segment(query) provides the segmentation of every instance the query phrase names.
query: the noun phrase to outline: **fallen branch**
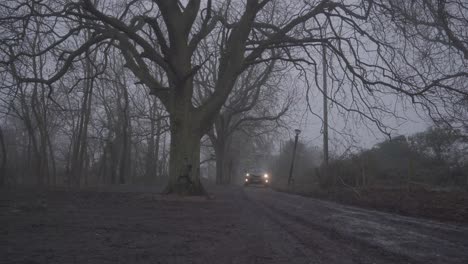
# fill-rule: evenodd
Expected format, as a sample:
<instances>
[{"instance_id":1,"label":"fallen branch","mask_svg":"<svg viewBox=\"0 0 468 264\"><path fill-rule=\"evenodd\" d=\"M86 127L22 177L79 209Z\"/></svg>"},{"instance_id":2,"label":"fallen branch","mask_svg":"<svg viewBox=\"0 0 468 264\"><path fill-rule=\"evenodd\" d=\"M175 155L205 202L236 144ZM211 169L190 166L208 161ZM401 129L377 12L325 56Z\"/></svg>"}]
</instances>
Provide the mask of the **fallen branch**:
<instances>
[{"instance_id":1,"label":"fallen branch","mask_svg":"<svg viewBox=\"0 0 468 264\"><path fill-rule=\"evenodd\" d=\"M357 194L358 197L361 198L361 195L357 189L345 183L343 179L342 180L341 176L337 176L340 180L342 184L346 187L350 188L355 194Z\"/></svg>"}]
</instances>

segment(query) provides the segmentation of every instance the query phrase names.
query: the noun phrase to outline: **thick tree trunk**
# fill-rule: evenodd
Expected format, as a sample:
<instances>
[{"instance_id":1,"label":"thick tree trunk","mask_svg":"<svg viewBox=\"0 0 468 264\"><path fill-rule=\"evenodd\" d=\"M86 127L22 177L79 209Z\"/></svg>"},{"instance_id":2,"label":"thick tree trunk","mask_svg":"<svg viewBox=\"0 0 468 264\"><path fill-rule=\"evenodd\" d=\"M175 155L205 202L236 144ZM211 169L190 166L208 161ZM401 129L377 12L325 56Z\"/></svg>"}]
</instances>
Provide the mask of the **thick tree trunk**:
<instances>
[{"instance_id":1,"label":"thick tree trunk","mask_svg":"<svg viewBox=\"0 0 468 264\"><path fill-rule=\"evenodd\" d=\"M231 163L227 145L223 140L224 139L218 139L216 143L215 149L216 161L216 184L228 184L231 182L230 179L230 165Z\"/></svg>"},{"instance_id":2,"label":"thick tree trunk","mask_svg":"<svg viewBox=\"0 0 468 264\"><path fill-rule=\"evenodd\" d=\"M147 140L148 142L147 152L146 159L145 182L145 183L150 184L154 181L156 172L154 164L158 163L155 157L155 146L156 142L155 141L156 127L154 117L155 119L154 109L154 105L152 110L151 108L151 118L150 123L151 121L150 130L150 135Z\"/></svg>"},{"instance_id":3,"label":"thick tree trunk","mask_svg":"<svg viewBox=\"0 0 468 264\"><path fill-rule=\"evenodd\" d=\"M3 131L1 127L0 128L0 139L1 157L2 157L0 161L0 186L2 186L6 184L6 171L7 155L7 151L3 134Z\"/></svg>"},{"instance_id":4,"label":"thick tree trunk","mask_svg":"<svg viewBox=\"0 0 468 264\"><path fill-rule=\"evenodd\" d=\"M187 115L183 118L171 118L171 137L169 171L169 182L165 192L170 193L176 193L182 195L199 195L206 194L200 180L200 147L201 133L197 123L192 119L190 115Z\"/></svg>"},{"instance_id":5,"label":"thick tree trunk","mask_svg":"<svg viewBox=\"0 0 468 264\"><path fill-rule=\"evenodd\" d=\"M216 184L230 184L232 179L233 160L233 156L231 152L231 147L232 139L229 135L225 135L220 131L218 129L218 139L211 141L214 145L215 152L216 158Z\"/></svg>"},{"instance_id":6,"label":"thick tree trunk","mask_svg":"<svg viewBox=\"0 0 468 264\"><path fill-rule=\"evenodd\" d=\"M109 150L110 148L109 155L109 163L110 167L109 170L111 182L111 184L117 184L118 179L117 176L117 169L118 165L117 163L118 157L117 148L113 141L112 141L108 144L111 144ZM115 139L110 139L113 140Z\"/></svg>"},{"instance_id":7,"label":"thick tree trunk","mask_svg":"<svg viewBox=\"0 0 468 264\"><path fill-rule=\"evenodd\" d=\"M160 122L158 119L158 128L156 132L156 137L154 153L154 160L152 168L152 172L157 175L155 176L158 177L159 177L162 175L158 174L158 170L160 165L159 158L160 160L159 153L161 137L161 133ZM156 180L158 178L154 179Z\"/></svg>"},{"instance_id":8,"label":"thick tree trunk","mask_svg":"<svg viewBox=\"0 0 468 264\"><path fill-rule=\"evenodd\" d=\"M129 96L127 87L124 85L122 85L126 83L125 75L122 76L121 84L118 88L118 108L121 113L119 117L119 124L120 128L118 129L120 136L121 140L119 142L120 146L119 147L120 155L119 182L120 184L131 183L131 124L129 114ZM123 106L121 104L123 98Z\"/></svg>"},{"instance_id":9,"label":"thick tree trunk","mask_svg":"<svg viewBox=\"0 0 468 264\"><path fill-rule=\"evenodd\" d=\"M57 174L55 157L54 150L50 137L49 133L47 136L47 146L49 150L50 159L52 170L51 174L52 178L52 180L50 184L53 186L56 186L57 182Z\"/></svg>"},{"instance_id":10,"label":"thick tree trunk","mask_svg":"<svg viewBox=\"0 0 468 264\"><path fill-rule=\"evenodd\" d=\"M215 146L216 165L216 184L223 184L224 166L224 151L217 146L216 148Z\"/></svg>"},{"instance_id":11,"label":"thick tree trunk","mask_svg":"<svg viewBox=\"0 0 468 264\"><path fill-rule=\"evenodd\" d=\"M231 158L228 163L227 170L227 179L226 183L229 184L231 184L232 180L233 168L233 161Z\"/></svg>"},{"instance_id":12,"label":"thick tree trunk","mask_svg":"<svg viewBox=\"0 0 468 264\"><path fill-rule=\"evenodd\" d=\"M162 134L162 140L161 157L158 163L157 174L159 177L163 177L167 178L168 174L167 161L168 159L166 143L167 142L166 138L166 133Z\"/></svg>"}]
</instances>

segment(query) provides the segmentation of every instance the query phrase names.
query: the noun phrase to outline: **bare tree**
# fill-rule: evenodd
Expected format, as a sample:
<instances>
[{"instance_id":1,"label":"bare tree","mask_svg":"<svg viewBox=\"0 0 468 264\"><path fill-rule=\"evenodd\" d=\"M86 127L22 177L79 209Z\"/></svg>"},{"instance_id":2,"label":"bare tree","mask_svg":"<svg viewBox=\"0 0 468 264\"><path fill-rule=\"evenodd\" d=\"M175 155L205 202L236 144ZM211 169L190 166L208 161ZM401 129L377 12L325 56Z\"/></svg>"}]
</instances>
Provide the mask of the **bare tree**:
<instances>
[{"instance_id":1,"label":"bare tree","mask_svg":"<svg viewBox=\"0 0 468 264\"><path fill-rule=\"evenodd\" d=\"M385 13L389 15L394 23L395 27L408 39L413 39L418 38L427 42L452 47L463 55L465 60L468 60L468 35L466 29L468 23L466 16L468 13L468 7L465 1L461 0L450 1L442 0L427 0L403 1L390 1L377 1L377 5L384 10Z\"/></svg>"},{"instance_id":2,"label":"bare tree","mask_svg":"<svg viewBox=\"0 0 468 264\"><path fill-rule=\"evenodd\" d=\"M94 79L92 78L94 69L91 64L91 60L96 58L96 56L91 57L88 53L86 57L87 59L83 62L84 74L83 93L79 118L76 129L76 134L73 141L70 165L71 179L73 184L79 186L81 183L81 178L83 174L83 168L87 153L88 137L88 128L90 121L92 99L93 97ZM85 180L85 185L87 185L87 180Z\"/></svg>"},{"instance_id":3,"label":"bare tree","mask_svg":"<svg viewBox=\"0 0 468 264\"><path fill-rule=\"evenodd\" d=\"M214 123L213 130L208 134L214 149L216 157L216 180L218 184L229 183L233 172L232 160L235 159L235 154L232 148L232 137L235 132L242 132L248 136L254 137L258 135L275 132L280 127L285 126L283 120L292 102L292 97L280 93L285 88L280 86L285 85L278 76L273 76L278 73L278 69L274 71L274 62L271 62L258 73L259 68L253 67L240 76L235 86L232 94L228 99Z\"/></svg>"},{"instance_id":4,"label":"bare tree","mask_svg":"<svg viewBox=\"0 0 468 264\"><path fill-rule=\"evenodd\" d=\"M4 139L3 131L1 127L0 128L0 147L2 151L1 152L1 156L0 175L1 173L0 180L0 186L2 186L5 184L6 180L6 172L7 156L7 152Z\"/></svg>"},{"instance_id":5,"label":"bare tree","mask_svg":"<svg viewBox=\"0 0 468 264\"><path fill-rule=\"evenodd\" d=\"M118 50L126 62L125 66L132 72L138 84L142 84L161 101L169 115L171 136L168 192L199 194L204 192L199 179L200 140L211 128L223 106L234 88L238 76L254 65L274 61L293 63L300 69L307 65L313 73L317 73L315 55L321 53L317 49L325 45L337 67L329 72L340 84L338 91L329 91L335 95L341 91L352 100L350 104L343 103L338 97L329 97L330 102L349 112L354 112L382 127L376 111L388 112L378 94L408 95L415 104L424 105L431 115L447 102L453 102L467 93L462 85L467 77L465 62L450 54L433 54L410 61L408 54L420 46L412 38L395 30L387 32L383 28L395 24L391 13L396 9L385 1L364 0L355 2L323 0L293 3L269 0L223 1L211 1L189 0L186 4L170 0L107 2L84 0L65 4L55 0L42 1L14 0L2 6L0 22L4 30L1 45L1 64L12 76L13 83L33 82L42 85L44 91L65 76L77 61L85 59L89 51L104 53L110 49ZM220 51L213 91L199 104L194 104L194 79L210 58L210 52L205 52L205 57L195 57L203 39L211 39L214 52ZM39 50L24 52L21 45L33 29L28 22L36 18L45 18L38 33L47 37ZM55 57L56 64L45 65L50 74L38 76L24 70L23 65L38 56ZM451 42L448 46L463 51L449 33L455 31L449 27L445 31ZM69 40L78 36L81 43L74 49L66 45ZM413 64L424 65L429 60L434 68L417 68ZM411 45L411 51L401 42L395 42L395 35ZM329 21L326 34L321 29L324 20ZM91 38L83 38L84 32L90 32ZM156 74L156 68L164 72L163 76ZM342 87L350 87L351 91L344 92Z\"/></svg>"}]
</instances>

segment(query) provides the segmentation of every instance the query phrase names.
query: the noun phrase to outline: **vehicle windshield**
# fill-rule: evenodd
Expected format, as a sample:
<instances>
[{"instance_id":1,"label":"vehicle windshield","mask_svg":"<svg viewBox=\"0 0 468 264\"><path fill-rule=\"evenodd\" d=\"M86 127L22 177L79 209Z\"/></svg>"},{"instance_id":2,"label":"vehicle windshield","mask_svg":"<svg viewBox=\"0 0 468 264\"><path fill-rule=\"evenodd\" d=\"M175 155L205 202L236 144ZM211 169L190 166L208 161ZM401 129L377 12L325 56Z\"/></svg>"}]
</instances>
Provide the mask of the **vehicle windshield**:
<instances>
[{"instance_id":1,"label":"vehicle windshield","mask_svg":"<svg viewBox=\"0 0 468 264\"><path fill-rule=\"evenodd\" d=\"M252 174L262 174L267 172L267 170L259 169L251 169L253 170L248 170L245 172Z\"/></svg>"}]
</instances>

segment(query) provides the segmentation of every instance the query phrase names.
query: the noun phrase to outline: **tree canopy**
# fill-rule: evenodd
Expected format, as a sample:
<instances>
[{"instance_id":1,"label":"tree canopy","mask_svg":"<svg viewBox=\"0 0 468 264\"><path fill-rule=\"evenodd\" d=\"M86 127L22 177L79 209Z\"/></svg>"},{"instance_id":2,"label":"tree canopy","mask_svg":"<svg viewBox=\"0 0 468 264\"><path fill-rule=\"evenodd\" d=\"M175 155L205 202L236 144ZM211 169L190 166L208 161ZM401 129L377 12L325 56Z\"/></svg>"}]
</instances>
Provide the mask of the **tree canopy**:
<instances>
[{"instance_id":1,"label":"tree canopy","mask_svg":"<svg viewBox=\"0 0 468 264\"><path fill-rule=\"evenodd\" d=\"M126 69L131 72L135 83L144 87L163 104L170 117L171 144L169 192L198 194L204 191L199 180L200 138L211 129L217 116L234 88L239 76L254 65L276 62L293 66L307 78L309 85L322 89L318 81L321 50L323 46L330 57L328 75L337 85L328 96L330 101L343 111L354 113L374 123L381 131L386 132L381 116L392 113L392 109L383 98L389 94L410 99L413 104L421 106L433 119L443 119L455 124L461 122L467 111L466 105L468 72L467 7L462 1L425 0L409 1L367 0L346 1L342 0L291 1L257 0L234 1L192 0L184 1L162 0L130 0L126 1L100 0L7 0L0 4L0 64L3 89L14 90L21 84L36 83L52 97L57 83L66 79L80 61L88 61L90 69L84 79L104 74L110 63L108 54L115 52L124 58ZM205 70L213 70L211 85L203 97L199 97L195 81L199 74ZM31 62L41 60L40 67Z\"/></svg>"}]
</instances>

